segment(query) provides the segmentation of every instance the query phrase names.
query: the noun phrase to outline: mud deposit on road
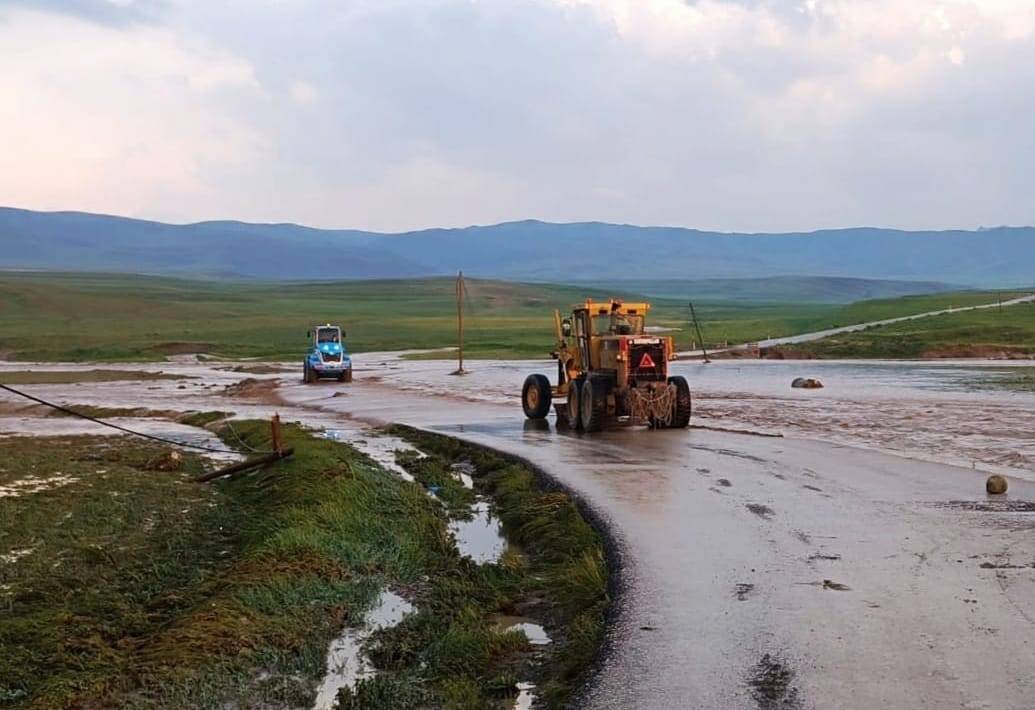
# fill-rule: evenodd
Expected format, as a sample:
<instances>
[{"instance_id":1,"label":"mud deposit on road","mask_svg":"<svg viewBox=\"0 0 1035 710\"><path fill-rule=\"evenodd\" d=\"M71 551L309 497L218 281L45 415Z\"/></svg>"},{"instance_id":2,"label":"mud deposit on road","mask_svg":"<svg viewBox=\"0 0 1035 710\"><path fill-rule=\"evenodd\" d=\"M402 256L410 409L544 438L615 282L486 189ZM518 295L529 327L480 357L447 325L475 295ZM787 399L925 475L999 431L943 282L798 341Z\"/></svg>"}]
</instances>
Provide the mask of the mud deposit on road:
<instances>
[{"instance_id":1,"label":"mud deposit on road","mask_svg":"<svg viewBox=\"0 0 1035 710\"><path fill-rule=\"evenodd\" d=\"M1015 500L989 500L987 501L951 501L933 504L935 507L958 510L995 513L1035 513L1035 501Z\"/></svg>"},{"instance_id":2,"label":"mud deposit on road","mask_svg":"<svg viewBox=\"0 0 1035 710\"><path fill-rule=\"evenodd\" d=\"M776 655L766 653L751 671L747 684L751 691L751 695L759 710L799 710L803 708L798 689L794 687L795 671Z\"/></svg>"},{"instance_id":3,"label":"mud deposit on road","mask_svg":"<svg viewBox=\"0 0 1035 710\"><path fill-rule=\"evenodd\" d=\"M774 510L766 505L762 504L748 503L745 506L750 512L759 517L765 519L771 519L775 514Z\"/></svg>"}]
</instances>

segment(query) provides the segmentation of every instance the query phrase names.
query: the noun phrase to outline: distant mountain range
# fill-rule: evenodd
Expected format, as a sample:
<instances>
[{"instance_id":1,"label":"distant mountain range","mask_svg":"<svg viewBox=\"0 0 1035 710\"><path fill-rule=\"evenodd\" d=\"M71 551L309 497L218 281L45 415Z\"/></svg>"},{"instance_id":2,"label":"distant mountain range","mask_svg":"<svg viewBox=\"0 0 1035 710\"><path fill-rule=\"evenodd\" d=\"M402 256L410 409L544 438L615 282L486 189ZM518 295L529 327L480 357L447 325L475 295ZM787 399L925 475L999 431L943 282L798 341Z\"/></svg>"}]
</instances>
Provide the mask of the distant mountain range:
<instances>
[{"instance_id":1,"label":"distant mountain range","mask_svg":"<svg viewBox=\"0 0 1035 710\"><path fill-rule=\"evenodd\" d=\"M431 229L395 234L309 228L293 224L251 224L224 220L181 225L78 212L47 213L0 207L0 268L126 272L220 277L301 280L405 277L450 274L460 270L478 277L555 282L621 280L650 285L655 280L681 284L688 281L809 276L908 282L891 288L904 293L938 289L948 283L967 286L996 287L1035 283L1035 227L1006 227L973 231L913 231L861 228L778 234L729 234L668 227L643 227L592 222L564 224L527 221L453 229ZM838 282L825 281L823 290L838 289ZM747 289L769 288L770 280Z\"/></svg>"}]
</instances>

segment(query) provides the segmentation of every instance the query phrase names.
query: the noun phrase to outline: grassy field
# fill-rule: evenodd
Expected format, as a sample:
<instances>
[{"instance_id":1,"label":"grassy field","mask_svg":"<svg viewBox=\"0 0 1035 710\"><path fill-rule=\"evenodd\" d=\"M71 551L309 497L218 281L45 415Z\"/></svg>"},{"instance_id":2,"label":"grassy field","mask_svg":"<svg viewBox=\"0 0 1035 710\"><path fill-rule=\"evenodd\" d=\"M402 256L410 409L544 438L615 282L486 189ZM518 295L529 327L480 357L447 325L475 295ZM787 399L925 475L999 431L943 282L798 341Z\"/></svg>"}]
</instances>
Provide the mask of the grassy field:
<instances>
[{"instance_id":1,"label":"grassy field","mask_svg":"<svg viewBox=\"0 0 1035 710\"><path fill-rule=\"evenodd\" d=\"M830 337L811 343L793 347L810 355L827 358L847 357L878 358L968 357L976 356L993 357L1035 355L1035 302L998 309L989 309L941 315L916 321L908 321Z\"/></svg>"},{"instance_id":2,"label":"grassy field","mask_svg":"<svg viewBox=\"0 0 1035 710\"><path fill-rule=\"evenodd\" d=\"M380 633L370 655L383 673L340 696L340 707L376 710L435 707L471 710L505 707L518 678L535 678L552 708L562 706L599 646L607 597L601 542L566 498L539 492L531 472L491 455L432 441L424 467L442 473L459 455L477 465L476 488L495 497L500 515L521 531L522 552L512 551L497 564L476 565L459 556L446 527L453 512L417 485L390 474L347 445L318 438L287 425L284 435L297 454L268 472L213 484L191 483L203 464L190 455L179 470L162 470L162 448L127 440L81 437L5 439L0 488L0 706L18 708L91 707L221 708L226 707L308 707L324 671L327 645L345 626L356 625L381 589L393 589L419 610L398 627ZM556 640L551 650L536 654L523 634L499 628L496 619L524 604L532 603ZM268 446L266 423L243 423L235 429L252 446Z\"/></svg>"},{"instance_id":3,"label":"grassy field","mask_svg":"<svg viewBox=\"0 0 1035 710\"><path fill-rule=\"evenodd\" d=\"M317 322L337 322L346 328L348 345L354 352L445 347L456 345L454 282L450 279L293 283L191 281L145 276L0 272L0 358L45 361L113 361L156 360L175 353L200 352L219 356L300 359L306 344L306 329ZM635 294L599 288L468 280L466 343L469 357L543 357L553 343L553 309L566 309L588 296L637 298ZM990 293L953 293L862 302L851 305L695 302L707 343L746 342L953 305L995 300ZM685 300L653 299L652 324L680 329L672 333L680 347L689 347L692 337Z\"/></svg>"}]
</instances>

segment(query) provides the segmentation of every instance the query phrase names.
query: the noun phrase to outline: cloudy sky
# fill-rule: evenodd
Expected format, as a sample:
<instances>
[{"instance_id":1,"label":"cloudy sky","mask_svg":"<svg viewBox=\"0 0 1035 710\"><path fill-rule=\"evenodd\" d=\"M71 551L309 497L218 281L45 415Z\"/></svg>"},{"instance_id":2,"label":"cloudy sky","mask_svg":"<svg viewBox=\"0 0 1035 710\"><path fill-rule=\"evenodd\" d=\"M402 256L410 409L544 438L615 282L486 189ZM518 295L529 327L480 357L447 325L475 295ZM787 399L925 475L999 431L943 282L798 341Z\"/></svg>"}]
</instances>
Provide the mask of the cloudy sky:
<instances>
[{"instance_id":1,"label":"cloudy sky","mask_svg":"<svg viewBox=\"0 0 1035 710\"><path fill-rule=\"evenodd\" d=\"M391 230L524 219L617 221L728 230L769 231L864 225L914 228L1035 223L1035 0L220 0L0 0L0 204L37 209L81 209L177 221L224 218Z\"/></svg>"}]
</instances>

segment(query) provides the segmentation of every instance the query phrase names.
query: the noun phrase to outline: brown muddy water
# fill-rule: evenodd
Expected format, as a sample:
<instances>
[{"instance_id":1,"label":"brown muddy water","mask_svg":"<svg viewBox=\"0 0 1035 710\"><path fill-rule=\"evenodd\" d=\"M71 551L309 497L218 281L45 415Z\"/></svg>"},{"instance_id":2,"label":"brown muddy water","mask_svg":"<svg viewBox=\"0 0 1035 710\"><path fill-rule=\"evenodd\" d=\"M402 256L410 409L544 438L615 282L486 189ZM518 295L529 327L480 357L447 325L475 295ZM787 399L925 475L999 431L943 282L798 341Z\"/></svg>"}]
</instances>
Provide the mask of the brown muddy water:
<instances>
[{"instance_id":1,"label":"brown muddy water","mask_svg":"<svg viewBox=\"0 0 1035 710\"><path fill-rule=\"evenodd\" d=\"M677 362L673 370L688 377L696 394L694 425L783 434L771 439L700 428L683 431L622 430L587 436L523 422L517 394L528 372L553 373L550 363L472 362L468 377L449 377L454 364L440 361L401 362L395 355L357 355L356 382L301 385L296 377L249 375L263 385L226 389L244 375L193 362L163 363L159 369L197 376L197 380L31 387L33 393L70 404L236 412L245 417L280 415L353 441L376 441L370 427L394 421L435 430L521 456L578 494L609 531L619 575L615 612L605 652L579 703L588 708L1030 708L1035 692L1035 516L1029 501L1035 500L1035 394L996 387L1014 371L1001 363ZM983 484L989 470L1004 471L1012 483L1007 498L988 499ZM823 390L791 390L790 381L799 376L820 378ZM33 416L4 394L0 408L5 417ZM372 445L387 457L390 442Z\"/></svg>"}]
</instances>

